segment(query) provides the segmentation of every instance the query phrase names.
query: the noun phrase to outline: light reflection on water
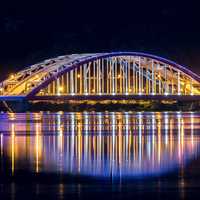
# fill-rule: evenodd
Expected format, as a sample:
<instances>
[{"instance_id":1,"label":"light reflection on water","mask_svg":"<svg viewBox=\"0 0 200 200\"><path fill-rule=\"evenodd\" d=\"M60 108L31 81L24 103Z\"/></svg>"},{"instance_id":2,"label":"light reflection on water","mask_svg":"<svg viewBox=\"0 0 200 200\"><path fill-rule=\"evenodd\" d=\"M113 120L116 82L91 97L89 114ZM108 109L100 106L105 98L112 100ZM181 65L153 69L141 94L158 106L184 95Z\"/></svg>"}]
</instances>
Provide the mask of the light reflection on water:
<instances>
[{"instance_id":1,"label":"light reflection on water","mask_svg":"<svg viewBox=\"0 0 200 200\"><path fill-rule=\"evenodd\" d=\"M183 166L190 162L199 153L200 143L198 132L200 128L200 114L196 113L183 113L179 112L169 113L149 113L113 112L95 113L97 112L69 113L44 113L28 113L20 114L10 113L0 114L0 140L1 160L8 158L9 162L9 168L12 174L23 169L27 169L35 173L47 172L75 175L84 175L94 177L110 177L129 178L151 176L165 174Z\"/></svg>"}]
</instances>

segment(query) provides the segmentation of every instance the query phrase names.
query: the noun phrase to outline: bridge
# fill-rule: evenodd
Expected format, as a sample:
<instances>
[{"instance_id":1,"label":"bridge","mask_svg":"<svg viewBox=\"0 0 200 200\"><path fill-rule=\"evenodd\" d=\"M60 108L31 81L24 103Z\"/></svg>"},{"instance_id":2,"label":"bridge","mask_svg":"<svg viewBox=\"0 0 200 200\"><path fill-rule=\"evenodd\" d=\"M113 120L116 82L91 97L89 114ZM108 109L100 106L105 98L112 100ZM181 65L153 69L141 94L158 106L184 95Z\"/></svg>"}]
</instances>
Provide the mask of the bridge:
<instances>
[{"instance_id":1,"label":"bridge","mask_svg":"<svg viewBox=\"0 0 200 200\"><path fill-rule=\"evenodd\" d=\"M0 83L0 101L41 100L99 100L144 99L158 99L162 100L166 99L179 100L200 100L200 77L189 69L167 59L157 56L145 53L135 52L114 52L110 53L102 53L80 54L65 55L50 59L44 61L28 67L23 70L9 76L7 79Z\"/></svg>"}]
</instances>

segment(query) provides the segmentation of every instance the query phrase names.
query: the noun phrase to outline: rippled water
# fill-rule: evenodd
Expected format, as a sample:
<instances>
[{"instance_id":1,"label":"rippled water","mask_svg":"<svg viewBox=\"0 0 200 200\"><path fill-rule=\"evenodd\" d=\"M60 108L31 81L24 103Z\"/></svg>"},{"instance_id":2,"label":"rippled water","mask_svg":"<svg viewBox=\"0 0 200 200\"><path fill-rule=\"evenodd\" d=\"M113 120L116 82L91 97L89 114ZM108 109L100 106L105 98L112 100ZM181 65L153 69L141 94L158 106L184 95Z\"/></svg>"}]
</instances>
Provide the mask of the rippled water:
<instances>
[{"instance_id":1,"label":"rippled water","mask_svg":"<svg viewBox=\"0 0 200 200\"><path fill-rule=\"evenodd\" d=\"M156 199L180 198L185 199L195 197L199 194L200 184L200 164L199 160L200 152L200 113L165 112L161 113L145 112L99 112L65 113L61 112L55 113L42 112L40 113L6 113L0 114L0 197L4 198L21 199L30 198L30 194L35 199L62 199L66 197L69 199L87 199L91 198L96 199L106 198L123 199L127 198Z\"/></svg>"}]
</instances>

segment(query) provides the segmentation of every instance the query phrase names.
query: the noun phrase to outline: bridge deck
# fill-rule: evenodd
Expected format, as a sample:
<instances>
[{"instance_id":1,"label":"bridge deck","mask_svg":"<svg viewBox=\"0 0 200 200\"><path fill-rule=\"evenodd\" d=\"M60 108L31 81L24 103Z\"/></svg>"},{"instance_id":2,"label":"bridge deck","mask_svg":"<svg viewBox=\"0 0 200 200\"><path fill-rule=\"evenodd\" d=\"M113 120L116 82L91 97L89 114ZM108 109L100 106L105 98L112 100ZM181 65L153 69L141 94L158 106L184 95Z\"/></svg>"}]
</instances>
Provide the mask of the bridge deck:
<instances>
[{"instance_id":1,"label":"bridge deck","mask_svg":"<svg viewBox=\"0 0 200 200\"><path fill-rule=\"evenodd\" d=\"M21 101L26 99L26 97L24 96L0 96L0 101Z\"/></svg>"},{"instance_id":2,"label":"bridge deck","mask_svg":"<svg viewBox=\"0 0 200 200\"><path fill-rule=\"evenodd\" d=\"M59 100L172 100L191 101L200 101L200 95L62 95L58 96L56 95L53 95L49 96L36 96L28 99L31 100L56 100L54 101Z\"/></svg>"},{"instance_id":3,"label":"bridge deck","mask_svg":"<svg viewBox=\"0 0 200 200\"><path fill-rule=\"evenodd\" d=\"M0 96L0 101L19 101L28 100L47 101L51 101L74 100L171 100L190 101L200 101L200 95L59 95L61 96L55 95L52 95L48 96L36 96L28 98L25 96Z\"/></svg>"}]
</instances>

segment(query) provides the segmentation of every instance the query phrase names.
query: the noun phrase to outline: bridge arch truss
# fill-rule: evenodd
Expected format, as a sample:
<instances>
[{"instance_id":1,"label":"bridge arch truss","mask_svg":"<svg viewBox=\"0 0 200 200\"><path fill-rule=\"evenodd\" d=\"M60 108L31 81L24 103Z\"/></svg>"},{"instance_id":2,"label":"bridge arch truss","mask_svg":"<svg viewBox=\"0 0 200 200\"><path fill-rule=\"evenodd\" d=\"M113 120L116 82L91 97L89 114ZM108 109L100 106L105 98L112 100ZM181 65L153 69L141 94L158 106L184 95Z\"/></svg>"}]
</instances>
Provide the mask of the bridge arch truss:
<instances>
[{"instance_id":1,"label":"bridge arch truss","mask_svg":"<svg viewBox=\"0 0 200 200\"><path fill-rule=\"evenodd\" d=\"M169 60L156 56L144 53L130 52L118 52L116 53L79 54L75 54L67 56L61 56L57 58L50 59L38 64L32 66L22 71L17 73L1 83L1 88L0 88L2 95L21 95L29 98L51 96L94 96L98 97L102 96L134 96L147 95L145 96L158 95L179 95L183 96L188 95L200 95L200 77L188 69Z\"/></svg>"}]
</instances>

